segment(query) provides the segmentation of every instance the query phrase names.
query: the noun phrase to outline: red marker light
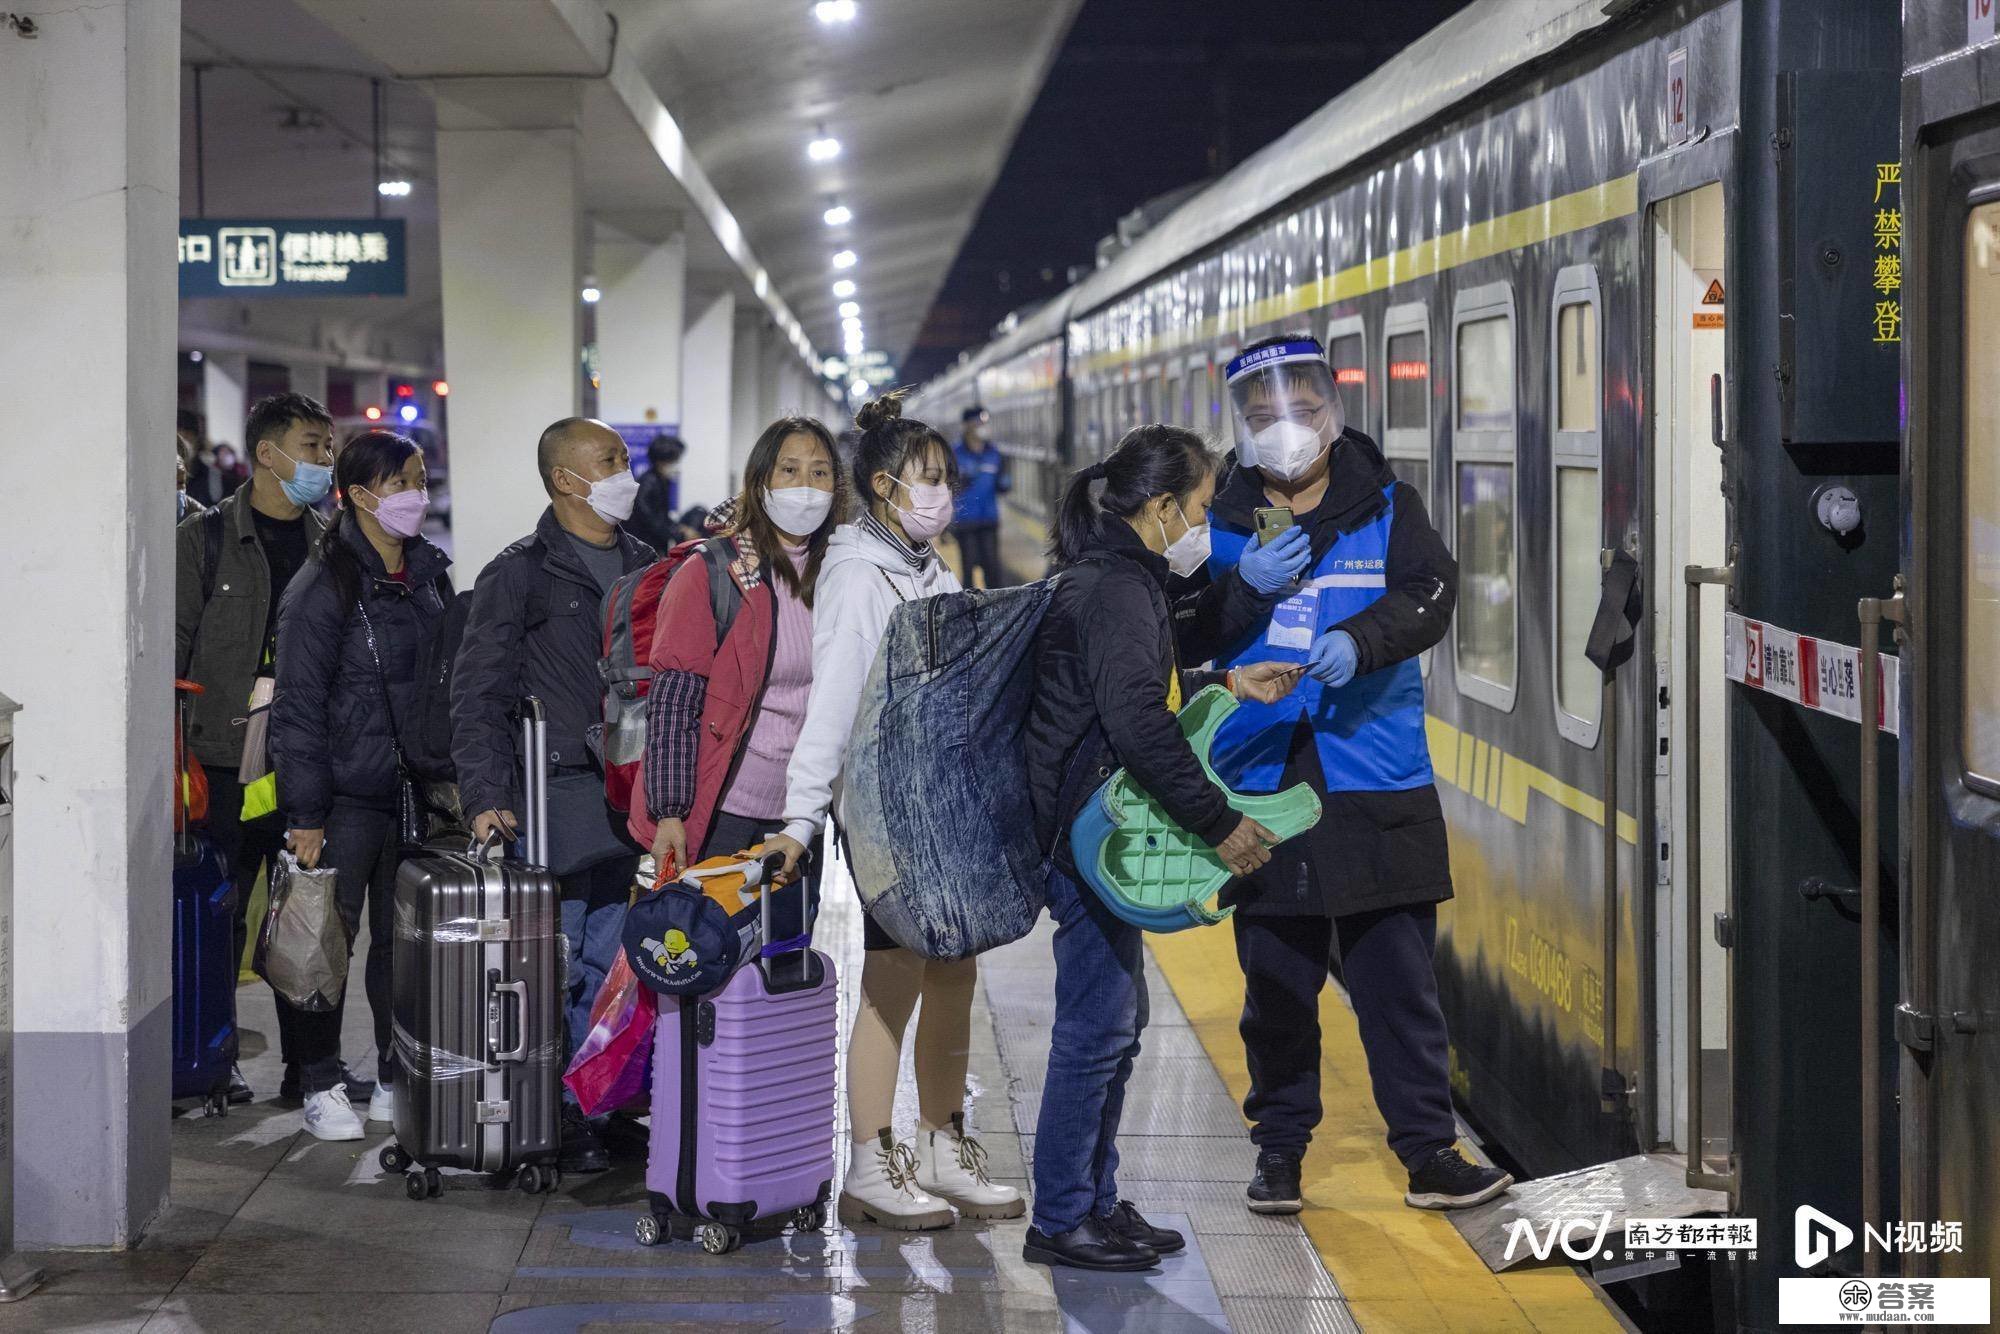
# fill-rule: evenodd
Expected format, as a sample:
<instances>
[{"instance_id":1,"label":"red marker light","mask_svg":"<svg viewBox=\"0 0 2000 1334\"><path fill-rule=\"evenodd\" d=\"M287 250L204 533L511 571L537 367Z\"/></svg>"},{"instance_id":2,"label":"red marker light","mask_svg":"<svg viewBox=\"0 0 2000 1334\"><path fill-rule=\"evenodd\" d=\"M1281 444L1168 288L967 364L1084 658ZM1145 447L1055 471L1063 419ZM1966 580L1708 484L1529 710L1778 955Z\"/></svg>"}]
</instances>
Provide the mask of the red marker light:
<instances>
[{"instance_id":1,"label":"red marker light","mask_svg":"<svg viewBox=\"0 0 2000 1334\"><path fill-rule=\"evenodd\" d=\"M370 421L379 421L383 415L382 409L378 406L370 405L364 411L365 418Z\"/></svg>"},{"instance_id":2,"label":"red marker light","mask_svg":"<svg viewBox=\"0 0 2000 1334\"><path fill-rule=\"evenodd\" d=\"M1417 380L1428 379L1428 364L1424 361L1392 361L1389 366L1389 377L1393 380Z\"/></svg>"},{"instance_id":3,"label":"red marker light","mask_svg":"<svg viewBox=\"0 0 2000 1334\"><path fill-rule=\"evenodd\" d=\"M406 398L414 395L414 388L410 384L404 383L397 383L394 388L395 397Z\"/></svg>"},{"instance_id":4,"label":"red marker light","mask_svg":"<svg viewBox=\"0 0 2000 1334\"><path fill-rule=\"evenodd\" d=\"M448 382L442 379L438 379L433 382L432 387L435 396L442 398L448 396L449 392L449 387Z\"/></svg>"}]
</instances>

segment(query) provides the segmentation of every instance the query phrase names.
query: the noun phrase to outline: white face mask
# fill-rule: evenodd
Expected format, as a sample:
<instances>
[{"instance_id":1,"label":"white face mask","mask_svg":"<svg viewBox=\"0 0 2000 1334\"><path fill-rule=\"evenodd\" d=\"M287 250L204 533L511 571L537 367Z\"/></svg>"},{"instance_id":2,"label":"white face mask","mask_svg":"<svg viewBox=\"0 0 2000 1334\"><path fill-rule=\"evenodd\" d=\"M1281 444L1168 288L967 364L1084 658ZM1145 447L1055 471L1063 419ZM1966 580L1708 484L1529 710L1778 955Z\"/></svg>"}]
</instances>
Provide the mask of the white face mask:
<instances>
[{"instance_id":1,"label":"white face mask","mask_svg":"<svg viewBox=\"0 0 2000 1334\"><path fill-rule=\"evenodd\" d=\"M1172 573L1177 577L1188 578L1199 572L1207 562L1211 553L1211 533L1209 523L1189 525L1182 535L1168 543L1164 553ZM1162 539L1166 540L1165 524L1160 520ZM1180 509L1181 516L1186 524L1185 510Z\"/></svg>"},{"instance_id":2,"label":"white face mask","mask_svg":"<svg viewBox=\"0 0 2000 1334\"><path fill-rule=\"evenodd\" d=\"M1294 481L1308 473L1328 447L1321 443L1319 433L1310 427L1285 418L1281 418L1252 437L1249 450L1239 450L1239 459L1280 480ZM1251 458L1241 458L1247 452Z\"/></svg>"},{"instance_id":3,"label":"white face mask","mask_svg":"<svg viewBox=\"0 0 2000 1334\"><path fill-rule=\"evenodd\" d=\"M832 491L809 487L793 487L778 489L765 489L762 496L764 510L771 522L783 533L804 538L816 532L831 511L833 499Z\"/></svg>"},{"instance_id":4,"label":"white face mask","mask_svg":"<svg viewBox=\"0 0 2000 1334\"><path fill-rule=\"evenodd\" d=\"M591 490L582 498L598 516L606 522L615 525L624 523L632 514L640 487L637 478L626 468L593 483L566 468L567 472L577 481L587 482Z\"/></svg>"}]
</instances>

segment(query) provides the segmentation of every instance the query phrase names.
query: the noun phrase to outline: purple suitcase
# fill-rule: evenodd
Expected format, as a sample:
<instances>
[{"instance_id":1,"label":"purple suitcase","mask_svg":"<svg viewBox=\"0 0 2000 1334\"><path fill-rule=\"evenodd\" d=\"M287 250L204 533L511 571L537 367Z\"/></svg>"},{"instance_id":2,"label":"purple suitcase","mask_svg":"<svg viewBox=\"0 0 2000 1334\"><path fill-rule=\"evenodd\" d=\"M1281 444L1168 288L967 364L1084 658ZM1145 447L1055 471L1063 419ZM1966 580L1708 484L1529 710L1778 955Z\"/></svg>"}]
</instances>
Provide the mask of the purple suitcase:
<instances>
[{"instance_id":1,"label":"purple suitcase","mask_svg":"<svg viewBox=\"0 0 2000 1334\"><path fill-rule=\"evenodd\" d=\"M824 1226L834 1172L837 1019L835 967L825 954L811 948L803 931L797 948L749 962L720 989L700 998L660 997L654 1050L647 1185L650 1209L635 1226L638 1241L651 1246L669 1237L697 1239L710 1254L735 1250L752 1224L774 1219L810 1231ZM764 895L763 939L770 943L769 899Z\"/></svg>"}]
</instances>

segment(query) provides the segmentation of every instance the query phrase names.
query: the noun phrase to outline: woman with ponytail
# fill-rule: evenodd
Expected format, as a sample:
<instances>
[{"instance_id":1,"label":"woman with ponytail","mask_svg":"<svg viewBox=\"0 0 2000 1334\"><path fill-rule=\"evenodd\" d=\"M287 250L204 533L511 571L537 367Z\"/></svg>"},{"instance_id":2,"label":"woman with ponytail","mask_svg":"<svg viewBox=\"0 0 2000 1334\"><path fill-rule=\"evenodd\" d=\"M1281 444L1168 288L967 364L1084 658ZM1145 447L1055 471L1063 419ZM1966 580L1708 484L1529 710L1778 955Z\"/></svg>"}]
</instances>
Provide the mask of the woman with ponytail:
<instances>
[{"instance_id":1,"label":"woman with ponytail","mask_svg":"<svg viewBox=\"0 0 2000 1334\"><path fill-rule=\"evenodd\" d=\"M1256 663L1223 674L1183 670L1182 663L1203 663L1260 629L1278 598L1256 590L1288 583L1296 552L1264 547L1193 596L1175 599L1176 583L1202 571L1208 559L1207 507L1215 486L1215 462L1201 437L1177 426L1143 425L1127 434L1110 456L1073 476L1061 503L1051 554L1060 571L1038 637L1037 677L1024 740L1038 838L1052 854L1046 906L1055 921L1056 1007L1035 1148L1035 1207L1023 1254L1031 1262L1104 1270L1142 1270L1185 1245L1180 1233L1152 1225L1117 1194L1117 1134L1124 1091L1147 1019L1141 930L1115 917L1081 881L1069 849L1069 828L1089 795L1121 766L1183 827L1210 843L1233 873L1245 875L1270 860L1271 832L1234 810L1181 733L1175 713L1204 684L1226 683L1239 698L1275 703L1298 681L1297 664Z\"/></svg>"},{"instance_id":2,"label":"woman with ponytail","mask_svg":"<svg viewBox=\"0 0 2000 1334\"><path fill-rule=\"evenodd\" d=\"M392 901L399 837L397 804L403 757L416 737L420 669L441 620L449 587L445 553L419 535L428 504L424 456L412 439L386 431L369 431L349 442L338 454L333 476L338 509L316 552L285 591L279 612L269 748L290 849L304 868L328 863L336 869L337 902L352 942L366 904L371 941L365 975L378 1053L378 1083L366 1113L370 1121L392 1120L394 1069L391 1016ZM297 1063L307 1130L322 1139L360 1139L364 1128L349 1099L339 1057L344 1002L325 1014L299 1011L277 997L286 1050Z\"/></svg>"}]
</instances>

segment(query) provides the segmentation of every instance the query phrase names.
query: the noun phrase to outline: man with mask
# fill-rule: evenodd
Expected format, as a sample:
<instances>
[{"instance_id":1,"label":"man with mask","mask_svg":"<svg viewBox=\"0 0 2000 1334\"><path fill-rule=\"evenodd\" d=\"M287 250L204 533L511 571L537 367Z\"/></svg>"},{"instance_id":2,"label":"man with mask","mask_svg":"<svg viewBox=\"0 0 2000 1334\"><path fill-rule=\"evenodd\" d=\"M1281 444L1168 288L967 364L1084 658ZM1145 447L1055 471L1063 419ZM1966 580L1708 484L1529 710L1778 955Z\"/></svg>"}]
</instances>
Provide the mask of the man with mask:
<instances>
[{"instance_id":1,"label":"man with mask","mask_svg":"<svg viewBox=\"0 0 2000 1334\"><path fill-rule=\"evenodd\" d=\"M1307 333L1253 343L1226 368L1237 433L1236 463L1212 501L1212 576L1238 565L1247 549L1291 522L1309 534L1312 563L1296 583L1257 591L1282 597L1260 634L1233 650L1230 662L1294 661L1306 664L1307 679L1278 705L1245 702L1224 726L1211 752L1219 779L1242 792L1272 792L1304 781L1320 795L1325 813L1314 830L1274 849L1271 862L1226 891L1247 997L1240 1025L1252 1084L1244 1107L1259 1154L1247 1204L1256 1213L1291 1213L1301 1209L1301 1160L1321 1114L1318 997L1331 969L1338 967L1351 998L1389 1145L1410 1172L1406 1203L1419 1208L1467 1208L1505 1191L1512 1178L1460 1155L1448 1077L1448 1039L1433 964L1437 904L1451 897L1446 830L1429 760L1419 655L1443 638L1455 603L1457 570L1413 487L1396 479L1373 440L1347 427L1323 346Z\"/></svg>"},{"instance_id":2,"label":"man with mask","mask_svg":"<svg viewBox=\"0 0 2000 1334\"><path fill-rule=\"evenodd\" d=\"M987 437L990 418L983 406L973 406L963 410L961 437L953 448L961 489L956 501L952 532L961 553L961 570L965 585L972 588L974 571L980 571L982 587L997 588L1008 582L1001 565L999 550L1000 498L1012 488L1006 459Z\"/></svg>"},{"instance_id":3,"label":"man with mask","mask_svg":"<svg viewBox=\"0 0 2000 1334\"><path fill-rule=\"evenodd\" d=\"M272 696L278 608L286 586L306 561L325 524L311 507L326 495L332 479L333 427L328 410L309 396L289 392L257 401L248 417L244 434L252 464L250 480L211 508L191 514L178 527L176 574L176 673L204 687L193 700L186 745L207 772L210 788L208 828L236 888L235 950L240 959L248 937L248 903L254 883L283 845L284 828L276 806L275 775L267 772L247 784L240 782L246 728L239 722L256 707L267 707ZM299 1071L288 1054L280 1101L299 1101ZM360 1102L372 1096L374 1084L347 1076L349 1098ZM252 1094L238 1071L232 1078L230 1101L248 1102Z\"/></svg>"},{"instance_id":4,"label":"man with mask","mask_svg":"<svg viewBox=\"0 0 2000 1334\"><path fill-rule=\"evenodd\" d=\"M569 417L548 427L540 436L536 463L550 503L532 534L504 549L481 572L474 586L452 689L452 748L463 810L473 817L475 836L516 838L521 828L518 704L525 695L534 695L545 709L550 767L548 857L562 888L561 922L569 953L565 1007L570 1051L587 1036L597 988L617 956L625 909L640 853L625 832L625 818L605 801L602 773L586 739L601 718L601 601L612 582L656 559L654 550L621 527L632 514L639 487L623 439L602 421ZM561 1167L580 1172L604 1170L609 1160L597 1125L585 1119L566 1090Z\"/></svg>"}]
</instances>

